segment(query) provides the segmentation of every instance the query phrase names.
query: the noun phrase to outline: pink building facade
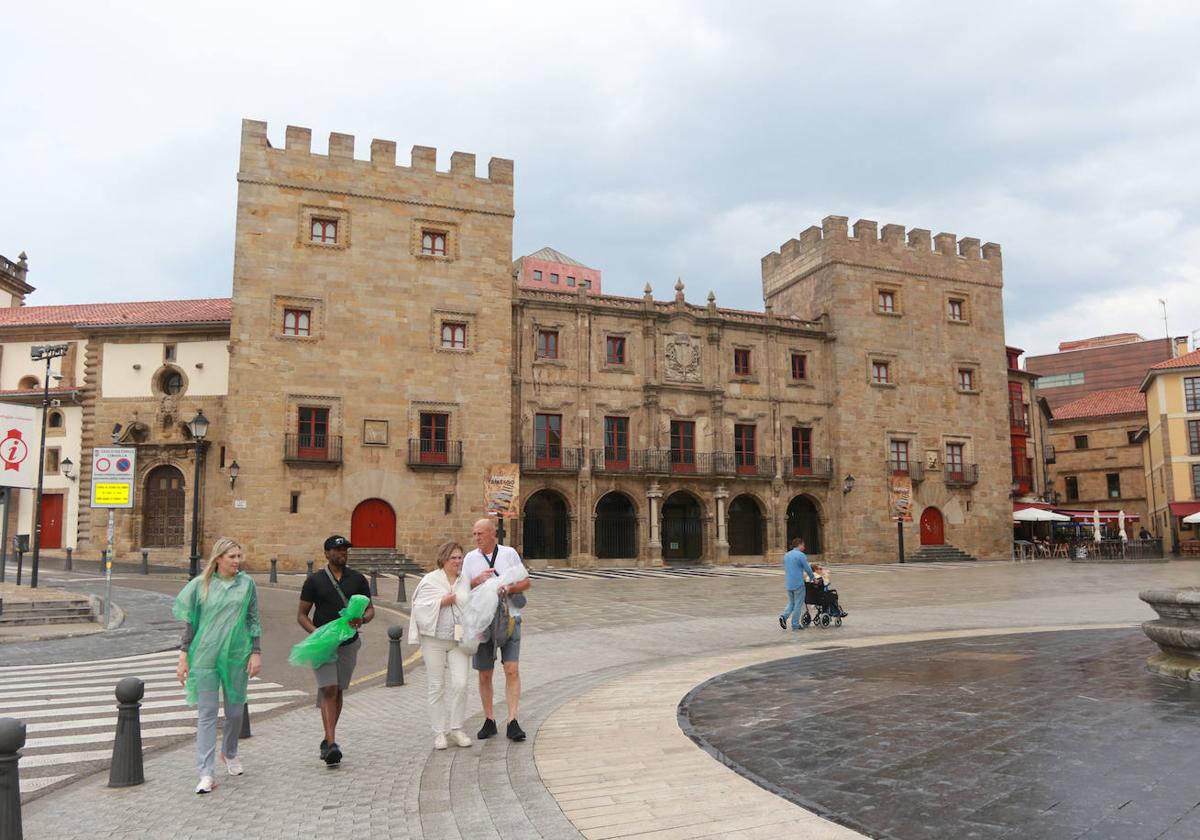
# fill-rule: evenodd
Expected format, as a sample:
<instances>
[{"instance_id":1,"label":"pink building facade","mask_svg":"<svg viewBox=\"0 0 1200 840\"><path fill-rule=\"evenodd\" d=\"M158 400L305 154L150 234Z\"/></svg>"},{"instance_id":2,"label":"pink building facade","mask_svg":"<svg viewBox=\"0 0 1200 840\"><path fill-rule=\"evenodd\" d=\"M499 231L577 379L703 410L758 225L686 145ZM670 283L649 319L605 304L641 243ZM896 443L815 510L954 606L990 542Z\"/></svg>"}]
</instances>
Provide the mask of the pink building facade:
<instances>
[{"instance_id":1,"label":"pink building facade","mask_svg":"<svg viewBox=\"0 0 1200 840\"><path fill-rule=\"evenodd\" d=\"M585 293L597 295L602 294L601 271L587 266L552 248L546 247L529 255L520 258L514 262L514 274L520 287L562 292L574 292L583 287Z\"/></svg>"}]
</instances>

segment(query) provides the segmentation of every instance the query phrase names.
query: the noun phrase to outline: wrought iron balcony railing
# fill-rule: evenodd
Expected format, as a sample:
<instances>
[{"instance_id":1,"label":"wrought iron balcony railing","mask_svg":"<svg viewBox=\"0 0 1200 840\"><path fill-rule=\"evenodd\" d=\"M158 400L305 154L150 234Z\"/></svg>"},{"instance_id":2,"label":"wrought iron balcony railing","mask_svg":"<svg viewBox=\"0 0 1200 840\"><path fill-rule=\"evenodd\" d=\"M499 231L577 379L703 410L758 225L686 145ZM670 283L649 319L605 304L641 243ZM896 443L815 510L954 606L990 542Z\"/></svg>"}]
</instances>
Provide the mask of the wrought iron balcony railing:
<instances>
[{"instance_id":1,"label":"wrought iron balcony railing","mask_svg":"<svg viewBox=\"0 0 1200 840\"><path fill-rule=\"evenodd\" d=\"M463 459L463 449L461 441L418 439L408 439L408 465L413 468L444 469L458 469L462 467Z\"/></svg>"},{"instance_id":2,"label":"wrought iron balcony railing","mask_svg":"<svg viewBox=\"0 0 1200 840\"><path fill-rule=\"evenodd\" d=\"M923 465L917 462L911 461L904 461L900 462L889 460L886 463L886 467L889 473L896 474L908 474L912 481L917 482L924 480L924 472Z\"/></svg>"},{"instance_id":3,"label":"wrought iron balcony railing","mask_svg":"<svg viewBox=\"0 0 1200 840\"><path fill-rule=\"evenodd\" d=\"M574 473L579 471L584 461L584 449L552 445L540 446L534 445L520 447L520 464L522 472L541 472Z\"/></svg>"},{"instance_id":4,"label":"wrought iron balcony railing","mask_svg":"<svg viewBox=\"0 0 1200 840\"><path fill-rule=\"evenodd\" d=\"M949 465L944 468L944 481L947 486L971 486L978 482L978 464L965 464L967 465L951 466Z\"/></svg>"},{"instance_id":5,"label":"wrought iron balcony railing","mask_svg":"<svg viewBox=\"0 0 1200 840\"><path fill-rule=\"evenodd\" d=\"M342 464L342 436L305 433L285 434L284 461L296 463Z\"/></svg>"},{"instance_id":6,"label":"wrought iron balcony railing","mask_svg":"<svg viewBox=\"0 0 1200 840\"><path fill-rule=\"evenodd\" d=\"M829 455L809 459L809 463L805 464L797 458L784 458L782 464L783 477L789 480L819 482L830 482L833 474L832 459Z\"/></svg>"}]
</instances>

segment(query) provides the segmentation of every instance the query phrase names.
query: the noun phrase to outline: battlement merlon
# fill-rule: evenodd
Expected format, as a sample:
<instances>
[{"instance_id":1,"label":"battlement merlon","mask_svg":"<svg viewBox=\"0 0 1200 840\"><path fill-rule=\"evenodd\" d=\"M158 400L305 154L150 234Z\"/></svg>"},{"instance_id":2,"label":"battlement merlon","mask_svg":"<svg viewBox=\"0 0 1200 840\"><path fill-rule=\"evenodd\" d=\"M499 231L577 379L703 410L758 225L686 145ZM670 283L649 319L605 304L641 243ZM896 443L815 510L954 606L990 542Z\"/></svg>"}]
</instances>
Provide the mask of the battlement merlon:
<instances>
[{"instance_id":1,"label":"battlement merlon","mask_svg":"<svg viewBox=\"0 0 1200 840\"><path fill-rule=\"evenodd\" d=\"M319 185L322 190L336 192L341 188L349 192L386 197L419 196L422 201L509 214L513 211L514 166L511 159L490 158L486 178L476 177L476 155L457 151L452 153L450 171L436 170L436 149L424 146L413 146L409 166L397 165L397 145L394 141L374 139L370 142L370 160L358 160L354 158L355 136L333 132L329 135L328 155L313 154L311 129L293 126L286 127L284 149L274 148L267 138L267 122L244 119L242 125L239 180L283 184L294 186Z\"/></svg>"},{"instance_id":2,"label":"battlement merlon","mask_svg":"<svg viewBox=\"0 0 1200 840\"><path fill-rule=\"evenodd\" d=\"M906 231L902 225L886 224L880 228L876 221L860 219L850 227L847 216L826 216L820 226L811 226L762 259L762 275L765 298L769 298L786 286L824 265L841 263L878 268L882 270L995 286L1002 286L1002 263L1000 246L994 243L980 244L980 239L942 232L932 237L929 230L917 228Z\"/></svg>"}]
</instances>

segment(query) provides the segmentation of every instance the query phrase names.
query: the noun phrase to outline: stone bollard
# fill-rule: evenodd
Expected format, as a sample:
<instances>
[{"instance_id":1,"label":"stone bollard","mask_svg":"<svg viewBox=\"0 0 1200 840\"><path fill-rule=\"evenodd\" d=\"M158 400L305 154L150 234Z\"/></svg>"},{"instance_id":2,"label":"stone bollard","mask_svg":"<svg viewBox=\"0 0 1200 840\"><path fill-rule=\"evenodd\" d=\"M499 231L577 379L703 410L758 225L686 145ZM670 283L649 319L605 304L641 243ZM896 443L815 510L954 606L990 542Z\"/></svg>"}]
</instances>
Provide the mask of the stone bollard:
<instances>
[{"instance_id":1,"label":"stone bollard","mask_svg":"<svg viewBox=\"0 0 1200 840\"><path fill-rule=\"evenodd\" d=\"M70 572L73 570L73 548L69 547L66 550L65 571Z\"/></svg>"},{"instance_id":2,"label":"stone bollard","mask_svg":"<svg viewBox=\"0 0 1200 840\"><path fill-rule=\"evenodd\" d=\"M142 575L149 575L149 551L144 548L141 552L142 564Z\"/></svg>"},{"instance_id":3,"label":"stone bollard","mask_svg":"<svg viewBox=\"0 0 1200 840\"><path fill-rule=\"evenodd\" d=\"M397 602L402 603L407 601L405 582L405 572L398 572L398 589Z\"/></svg>"},{"instance_id":4,"label":"stone bollard","mask_svg":"<svg viewBox=\"0 0 1200 840\"><path fill-rule=\"evenodd\" d=\"M310 576L313 572L313 568L314 564L312 559L307 561L307 571Z\"/></svg>"},{"instance_id":5,"label":"stone bollard","mask_svg":"<svg viewBox=\"0 0 1200 840\"><path fill-rule=\"evenodd\" d=\"M252 737L248 700L244 705L239 739L247 739Z\"/></svg>"},{"instance_id":6,"label":"stone bollard","mask_svg":"<svg viewBox=\"0 0 1200 840\"><path fill-rule=\"evenodd\" d=\"M378 571L373 569L370 573L370 595L373 597L378 597Z\"/></svg>"},{"instance_id":7,"label":"stone bollard","mask_svg":"<svg viewBox=\"0 0 1200 840\"><path fill-rule=\"evenodd\" d=\"M127 677L118 682L115 692L118 703L118 717L108 787L123 787L144 784L143 757L140 724L140 702L144 695L144 682L136 677Z\"/></svg>"},{"instance_id":8,"label":"stone bollard","mask_svg":"<svg viewBox=\"0 0 1200 840\"><path fill-rule=\"evenodd\" d=\"M19 548L16 552L17 558L16 585L21 585L23 562L23 553Z\"/></svg>"},{"instance_id":9,"label":"stone bollard","mask_svg":"<svg viewBox=\"0 0 1200 840\"><path fill-rule=\"evenodd\" d=\"M18 764L20 757L20 750L26 742L26 725L15 718L0 718L0 837L4 840L23 840Z\"/></svg>"},{"instance_id":10,"label":"stone bollard","mask_svg":"<svg viewBox=\"0 0 1200 840\"><path fill-rule=\"evenodd\" d=\"M269 582L272 584L277 584L278 580L277 573L277 566L278 558L272 557L270 560L270 569Z\"/></svg>"},{"instance_id":11,"label":"stone bollard","mask_svg":"<svg viewBox=\"0 0 1200 840\"><path fill-rule=\"evenodd\" d=\"M401 641L403 630L402 625L391 625L387 632L390 639L386 683L387 687L401 686L405 684L401 647Z\"/></svg>"}]
</instances>

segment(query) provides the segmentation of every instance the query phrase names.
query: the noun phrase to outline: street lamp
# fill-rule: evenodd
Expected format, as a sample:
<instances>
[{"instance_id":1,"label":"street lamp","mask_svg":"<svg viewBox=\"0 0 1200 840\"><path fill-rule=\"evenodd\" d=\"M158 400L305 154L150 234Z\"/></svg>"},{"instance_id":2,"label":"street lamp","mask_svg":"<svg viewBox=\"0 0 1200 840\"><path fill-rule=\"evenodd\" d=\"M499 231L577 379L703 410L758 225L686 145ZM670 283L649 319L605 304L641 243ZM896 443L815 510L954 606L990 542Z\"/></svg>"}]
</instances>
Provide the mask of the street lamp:
<instances>
[{"instance_id":1,"label":"street lamp","mask_svg":"<svg viewBox=\"0 0 1200 840\"><path fill-rule=\"evenodd\" d=\"M229 466L228 470L230 481L231 491L234 487L240 471L240 467L235 458L235 460Z\"/></svg>"},{"instance_id":2,"label":"street lamp","mask_svg":"<svg viewBox=\"0 0 1200 840\"><path fill-rule=\"evenodd\" d=\"M71 345L67 343L54 345L34 345L31 349L31 360L38 361L45 360L46 365L44 381L40 440L39 444L38 475L36 494L36 505L31 563L30 588L37 588L42 524L44 468L48 413L50 405L49 392L51 376L51 359L66 356Z\"/></svg>"},{"instance_id":3,"label":"street lamp","mask_svg":"<svg viewBox=\"0 0 1200 840\"><path fill-rule=\"evenodd\" d=\"M74 469L74 464L70 458L64 458L59 465L62 473L68 480L73 481L75 480Z\"/></svg>"},{"instance_id":4,"label":"street lamp","mask_svg":"<svg viewBox=\"0 0 1200 840\"><path fill-rule=\"evenodd\" d=\"M202 410L198 410L197 415L187 424L195 444L194 458L195 462L193 489L193 509L191 547L191 552L189 562L189 578L194 578L198 573L199 557L199 525L201 460L204 440L210 425L208 419L203 416Z\"/></svg>"}]
</instances>

